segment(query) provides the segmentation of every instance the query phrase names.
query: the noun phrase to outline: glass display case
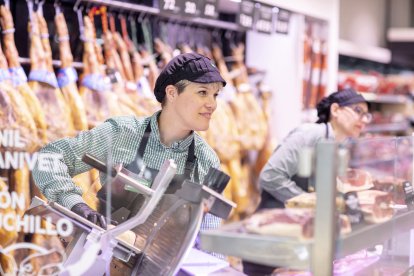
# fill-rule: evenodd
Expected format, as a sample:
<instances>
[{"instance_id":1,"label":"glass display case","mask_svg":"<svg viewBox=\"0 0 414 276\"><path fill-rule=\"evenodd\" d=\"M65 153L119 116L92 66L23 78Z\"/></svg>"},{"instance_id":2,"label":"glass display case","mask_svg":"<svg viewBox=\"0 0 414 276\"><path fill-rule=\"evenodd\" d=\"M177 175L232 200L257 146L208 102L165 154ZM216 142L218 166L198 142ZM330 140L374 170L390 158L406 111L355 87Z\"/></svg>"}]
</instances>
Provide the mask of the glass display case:
<instances>
[{"instance_id":1,"label":"glass display case","mask_svg":"<svg viewBox=\"0 0 414 276\"><path fill-rule=\"evenodd\" d=\"M300 195L285 202L286 209L263 210L242 221L226 224L218 230L204 231L201 236L202 249L237 257L255 263L279 267L279 271L295 270L300 271L299 275L400 275L410 270L414 262L414 212L412 208L413 194L413 137L400 137L378 138L373 137L352 141L343 146L332 142L322 142L316 147L312 161L313 173L309 176L310 183L314 182L316 191Z\"/></svg>"},{"instance_id":2,"label":"glass display case","mask_svg":"<svg viewBox=\"0 0 414 276\"><path fill-rule=\"evenodd\" d=\"M194 247L205 214L213 215L225 219L235 205L220 194L227 184L229 176L217 169L211 167L204 178L203 186L199 182L177 178L178 164L172 159L165 159L159 170L154 171L154 177L149 180L146 176L149 170L139 156L133 160L132 164L138 163L138 170L132 170L118 160L113 152L102 157L87 153L79 153L66 139L56 142L69 144L65 156L42 149L31 156L36 164L34 175L40 176L50 179L54 177L72 180L70 173L61 173L72 169L71 165L62 161L73 153L73 163L77 162L77 169L87 171L93 168L100 172L101 177L93 179L93 184L87 187L88 182L83 182L88 191L83 193L83 198L87 204L87 213L79 213L59 202L54 198L47 200L37 189L29 205L30 189L27 196L18 190L9 192L7 184L0 177L0 275L175 275L185 263L190 252L199 252ZM25 152L6 151L7 162L15 161L10 158ZM116 150L126 154L128 147L115 145ZM109 138L105 140L109 145L115 143ZM0 162L4 152L0 148ZM104 223L98 223L98 218L104 219ZM58 186L59 182L55 181L53 185Z\"/></svg>"}]
</instances>

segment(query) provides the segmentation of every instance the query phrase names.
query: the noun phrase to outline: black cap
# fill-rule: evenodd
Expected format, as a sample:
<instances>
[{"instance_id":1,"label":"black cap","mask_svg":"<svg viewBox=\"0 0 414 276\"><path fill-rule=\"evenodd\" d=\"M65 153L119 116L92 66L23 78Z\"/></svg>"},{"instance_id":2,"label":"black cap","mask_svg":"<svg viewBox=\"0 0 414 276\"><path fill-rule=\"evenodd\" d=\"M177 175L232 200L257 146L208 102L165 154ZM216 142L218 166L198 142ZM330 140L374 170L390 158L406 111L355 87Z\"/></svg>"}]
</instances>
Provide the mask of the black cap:
<instances>
[{"instance_id":1,"label":"black cap","mask_svg":"<svg viewBox=\"0 0 414 276\"><path fill-rule=\"evenodd\" d=\"M156 81L154 90L155 96L158 102L162 102L165 96L165 88L169 85L173 85L182 80L186 80L198 83L207 83L222 82L224 87L226 83L211 59L202 55L195 53L185 53L187 54L182 54L175 57L170 61L162 71Z\"/></svg>"},{"instance_id":2,"label":"black cap","mask_svg":"<svg viewBox=\"0 0 414 276\"><path fill-rule=\"evenodd\" d=\"M366 102L365 98L354 90L350 88L351 89L347 89L336 92L331 94L329 97L330 98L332 103L337 103L341 106L345 106L354 104L359 103L366 103Z\"/></svg>"},{"instance_id":3,"label":"black cap","mask_svg":"<svg viewBox=\"0 0 414 276\"><path fill-rule=\"evenodd\" d=\"M329 121L330 115L330 107L333 103L337 103L340 106L346 106L359 103L366 103L368 104L364 97L353 89L349 88L350 89L346 89L336 92L335 92L324 98L316 105L318 115L318 119L317 123L325 123Z\"/></svg>"}]
</instances>

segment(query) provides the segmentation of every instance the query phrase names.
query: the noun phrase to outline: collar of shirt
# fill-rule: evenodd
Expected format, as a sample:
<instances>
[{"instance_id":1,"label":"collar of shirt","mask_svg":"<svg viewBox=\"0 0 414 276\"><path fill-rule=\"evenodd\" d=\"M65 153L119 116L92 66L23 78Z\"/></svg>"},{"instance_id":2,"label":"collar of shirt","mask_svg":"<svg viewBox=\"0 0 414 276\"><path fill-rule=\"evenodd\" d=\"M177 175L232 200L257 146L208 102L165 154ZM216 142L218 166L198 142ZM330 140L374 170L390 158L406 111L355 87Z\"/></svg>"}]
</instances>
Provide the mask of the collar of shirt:
<instances>
[{"instance_id":1,"label":"collar of shirt","mask_svg":"<svg viewBox=\"0 0 414 276\"><path fill-rule=\"evenodd\" d=\"M169 147L165 145L161 142L160 134L158 124L158 118L162 111L158 111L152 115L150 120L151 126L152 134L155 135L156 140L159 141L159 144L166 149L172 149L176 150L181 151L187 150L194 138L194 131L192 131L190 135L184 139L182 140L173 142L170 147Z\"/></svg>"},{"instance_id":2,"label":"collar of shirt","mask_svg":"<svg viewBox=\"0 0 414 276\"><path fill-rule=\"evenodd\" d=\"M334 140L335 138L335 134L332 126L331 123L328 122L327 124L328 128L328 139L330 139Z\"/></svg>"}]
</instances>

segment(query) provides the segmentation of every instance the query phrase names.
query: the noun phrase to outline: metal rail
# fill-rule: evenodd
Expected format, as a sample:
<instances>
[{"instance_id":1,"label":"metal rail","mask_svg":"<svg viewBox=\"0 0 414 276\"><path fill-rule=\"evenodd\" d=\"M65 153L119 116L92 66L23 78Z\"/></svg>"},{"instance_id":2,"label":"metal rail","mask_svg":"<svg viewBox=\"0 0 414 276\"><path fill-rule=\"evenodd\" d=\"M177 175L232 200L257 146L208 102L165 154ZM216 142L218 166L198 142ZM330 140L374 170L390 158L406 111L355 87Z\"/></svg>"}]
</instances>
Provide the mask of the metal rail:
<instances>
[{"instance_id":1,"label":"metal rail","mask_svg":"<svg viewBox=\"0 0 414 276\"><path fill-rule=\"evenodd\" d=\"M74 10L77 10L82 3L87 3L106 6L115 9L123 10L129 13L134 12L138 12L150 14L155 15L166 18L185 22L191 24L197 24L217 28L234 31L245 31L234 23L217 20L212 19L200 18L184 18L179 16L162 14L158 8L150 7L142 5L122 2L123 1L109 0L77 0L74 6Z\"/></svg>"}]
</instances>

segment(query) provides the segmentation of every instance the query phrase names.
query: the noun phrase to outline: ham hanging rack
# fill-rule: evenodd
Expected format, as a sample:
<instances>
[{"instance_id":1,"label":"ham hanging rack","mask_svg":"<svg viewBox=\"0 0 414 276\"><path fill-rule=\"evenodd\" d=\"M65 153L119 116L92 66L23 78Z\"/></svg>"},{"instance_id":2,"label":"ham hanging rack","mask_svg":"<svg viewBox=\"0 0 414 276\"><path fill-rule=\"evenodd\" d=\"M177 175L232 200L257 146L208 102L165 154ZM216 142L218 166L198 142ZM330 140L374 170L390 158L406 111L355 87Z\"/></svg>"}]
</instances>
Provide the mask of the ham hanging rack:
<instances>
[{"instance_id":1,"label":"ham hanging rack","mask_svg":"<svg viewBox=\"0 0 414 276\"><path fill-rule=\"evenodd\" d=\"M126 11L131 14L135 12L143 14L150 14L155 15L161 17L168 18L176 20L184 20L190 24L202 25L208 27L210 27L232 31L244 31L235 23L227 22L218 20L201 18L185 19L178 17L170 15L166 15L160 14L160 10L157 8L136 4L121 2L123 1L109 0L77 0L74 6L74 10L75 12L79 9L85 4L93 4L106 6L114 9ZM30 64L30 59L25 57L20 57L18 61L22 64ZM82 69L83 67L82 62L73 62L73 67L77 69ZM60 67L61 65L60 60L53 60L51 64L55 67ZM6 0L5 2L6 6L9 2Z\"/></svg>"},{"instance_id":2,"label":"ham hanging rack","mask_svg":"<svg viewBox=\"0 0 414 276\"><path fill-rule=\"evenodd\" d=\"M166 15L160 13L160 9L137 4L127 3L121 1L111 0L77 0L74 6L75 11L82 3L87 3L91 4L102 5L115 9L127 11L130 13L133 12L138 12L156 15L157 16L167 18L173 18L182 21L188 22L189 24L193 24L202 25L210 27L223 29L237 31L243 31L236 23L227 22L218 20L201 18L182 19L182 18L178 16Z\"/></svg>"}]
</instances>

